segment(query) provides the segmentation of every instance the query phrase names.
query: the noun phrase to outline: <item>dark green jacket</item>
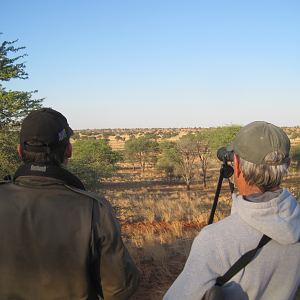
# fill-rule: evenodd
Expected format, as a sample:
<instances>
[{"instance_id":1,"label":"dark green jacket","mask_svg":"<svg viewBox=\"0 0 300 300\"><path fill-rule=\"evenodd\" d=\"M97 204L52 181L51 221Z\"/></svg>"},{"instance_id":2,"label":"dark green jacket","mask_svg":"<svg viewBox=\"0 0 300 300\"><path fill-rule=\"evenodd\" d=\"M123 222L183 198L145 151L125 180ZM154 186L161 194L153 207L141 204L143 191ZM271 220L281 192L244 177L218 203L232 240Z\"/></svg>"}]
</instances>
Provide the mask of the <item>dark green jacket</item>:
<instances>
[{"instance_id":1,"label":"dark green jacket","mask_svg":"<svg viewBox=\"0 0 300 300\"><path fill-rule=\"evenodd\" d=\"M0 299L26 299L30 300L37 299L99 299L99 295L105 299L127 299L137 290L139 283L139 272L121 238L120 228L110 204L104 198L75 187L76 185L82 188L75 179L74 186L66 185L76 178L81 183L76 177L62 168L35 164L24 164L19 170L18 175L14 180L0 184Z\"/></svg>"}]
</instances>

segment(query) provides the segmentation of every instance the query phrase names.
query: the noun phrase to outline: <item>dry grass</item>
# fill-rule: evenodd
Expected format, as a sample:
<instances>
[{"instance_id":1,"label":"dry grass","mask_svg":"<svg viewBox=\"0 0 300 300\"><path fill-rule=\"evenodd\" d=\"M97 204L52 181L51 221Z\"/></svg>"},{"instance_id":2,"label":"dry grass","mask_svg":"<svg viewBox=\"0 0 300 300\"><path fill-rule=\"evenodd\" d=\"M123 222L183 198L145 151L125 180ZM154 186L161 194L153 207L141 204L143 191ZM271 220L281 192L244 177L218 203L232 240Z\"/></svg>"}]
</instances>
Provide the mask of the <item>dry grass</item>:
<instances>
[{"instance_id":1,"label":"dry grass","mask_svg":"<svg viewBox=\"0 0 300 300\"><path fill-rule=\"evenodd\" d=\"M132 299L161 299L171 285L182 270L189 254L192 242L201 229L208 221L215 194L217 181L211 175L211 181L205 189L200 183L193 184L191 190L187 192L185 184L177 182L169 183L150 172L143 174L126 169L121 171L122 177L113 179L107 184L105 196L112 204L115 209L121 225L124 240L142 275L140 288ZM223 218L230 214L231 198L229 188L224 184L219 201L218 210L215 216L215 221Z\"/></svg>"},{"instance_id":2,"label":"dry grass","mask_svg":"<svg viewBox=\"0 0 300 300\"><path fill-rule=\"evenodd\" d=\"M141 191L136 193L130 192L119 192L112 194L106 194L106 196L115 208L120 221L130 223L141 222L145 221L150 222L165 222L167 223L179 221L197 222L202 223L208 220L209 215L213 201L213 197L208 198L200 192L181 192L159 193L154 194ZM220 219L229 214L230 206L230 199L221 196L219 200L221 211L219 209L215 219Z\"/></svg>"}]
</instances>

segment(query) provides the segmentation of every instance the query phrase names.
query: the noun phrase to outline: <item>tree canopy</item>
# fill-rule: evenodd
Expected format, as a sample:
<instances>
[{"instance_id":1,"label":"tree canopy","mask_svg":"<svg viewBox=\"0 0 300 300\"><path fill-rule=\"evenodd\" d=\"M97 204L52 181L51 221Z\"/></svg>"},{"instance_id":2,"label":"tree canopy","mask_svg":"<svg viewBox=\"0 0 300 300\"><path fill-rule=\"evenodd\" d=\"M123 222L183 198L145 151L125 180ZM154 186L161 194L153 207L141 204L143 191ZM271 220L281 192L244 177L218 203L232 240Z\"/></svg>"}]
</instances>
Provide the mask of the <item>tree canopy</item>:
<instances>
[{"instance_id":1,"label":"tree canopy","mask_svg":"<svg viewBox=\"0 0 300 300\"><path fill-rule=\"evenodd\" d=\"M228 126L213 128L208 130L200 131L196 131L194 135L190 132L186 135L181 138L182 141L194 141L196 146L196 151L198 155L199 167L199 173L203 180L203 186L206 187L207 173L208 168L211 158L216 158L217 150L222 147L226 147L235 139L236 135L243 126L237 125L226 125Z\"/></svg>"},{"instance_id":2,"label":"tree canopy","mask_svg":"<svg viewBox=\"0 0 300 300\"><path fill-rule=\"evenodd\" d=\"M25 49L25 47L19 47L15 48L14 45L19 40L15 40L10 42L8 41L3 41L1 46L0 47L0 80L3 81L8 81L13 78L27 79L28 75L25 71L25 62L19 63L16 62L20 59L28 55L26 53L12 58L9 57L10 53L15 53L21 50ZM1 32L0 35L2 34Z\"/></svg>"},{"instance_id":3,"label":"tree canopy","mask_svg":"<svg viewBox=\"0 0 300 300\"><path fill-rule=\"evenodd\" d=\"M242 127L241 125L225 125L227 126L214 128L203 132L202 134L202 138L209 143L211 149L214 153L214 155L216 155L216 151L222 147L226 147L235 139L236 135L238 132Z\"/></svg>"},{"instance_id":4,"label":"tree canopy","mask_svg":"<svg viewBox=\"0 0 300 300\"><path fill-rule=\"evenodd\" d=\"M153 163L153 159L157 154L159 149L159 145L157 141L156 140L152 140L152 137L148 138L150 137L141 136L141 137L128 140L125 144L125 148L124 151L125 157L129 160L131 164L135 167L135 163L139 164L140 165L143 172L144 172L146 165L146 163Z\"/></svg>"},{"instance_id":5,"label":"tree canopy","mask_svg":"<svg viewBox=\"0 0 300 300\"><path fill-rule=\"evenodd\" d=\"M293 167L298 171L300 167L300 144L299 144L295 146L292 146L291 148L290 155L292 162Z\"/></svg>"},{"instance_id":6,"label":"tree canopy","mask_svg":"<svg viewBox=\"0 0 300 300\"><path fill-rule=\"evenodd\" d=\"M100 140L89 139L87 140L77 140L73 145L73 152L72 157L69 161L68 167L70 171L79 177L82 181L87 189L93 192L99 192L103 179L112 176L117 169L116 163L122 160L122 156L120 151L113 151L110 146L106 143Z\"/></svg>"},{"instance_id":7,"label":"tree canopy","mask_svg":"<svg viewBox=\"0 0 300 300\"><path fill-rule=\"evenodd\" d=\"M12 41L3 41L0 47L0 175L1 177L10 173L14 173L17 167L20 163L20 159L17 152L18 134L23 119L33 110L41 107L43 99L32 99L32 94L38 91L25 92L23 91L7 91L1 82L6 82L12 79L27 79L28 75L25 71L25 62L20 62L18 61L28 55L26 53L15 56L14 54L26 48L24 47L14 47L18 40ZM0 33L1 38L2 33Z\"/></svg>"},{"instance_id":8,"label":"tree canopy","mask_svg":"<svg viewBox=\"0 0 300 300\"><path fill-rule=\"evenodd\" d=\"M194 177L196 172L196 159L198 155L197 148L197 144L195 140L189 139L184 139L173 143L170 142L162 144L163 154L158 160L158 170L163 171L169 177L178 175L182 177L186 184L188 190L190 189L190 185L191 181Z\"/></svg>"}]
</instances>

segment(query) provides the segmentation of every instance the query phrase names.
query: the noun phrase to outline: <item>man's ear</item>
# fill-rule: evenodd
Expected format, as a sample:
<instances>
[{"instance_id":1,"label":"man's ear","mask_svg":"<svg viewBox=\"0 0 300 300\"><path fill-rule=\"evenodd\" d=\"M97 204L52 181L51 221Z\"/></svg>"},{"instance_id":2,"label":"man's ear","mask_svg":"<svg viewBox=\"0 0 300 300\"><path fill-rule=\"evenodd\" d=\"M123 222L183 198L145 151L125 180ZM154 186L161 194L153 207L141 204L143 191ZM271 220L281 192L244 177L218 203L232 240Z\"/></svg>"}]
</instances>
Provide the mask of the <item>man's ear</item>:
<instances>
[{"instance_id":1,"label":"man's ear","mask_svg":"<svg viewBox=\"0 0 300 300\"><path fill-rule=\"evenodd\" d=\"M18 144L17 149L20 156L21 157L22 157L22 153L20 144Z\"/></svg>"},{"instance_id":2,"label":"man's ear","mask_svg":"<svg viewBox=\"0 0 300 300\"><path fill-rule=\"evenodd\" d=\"M71 143L68 143L65 149L64 156L64 162L63 160L62 165L65 165L65 167L68 163L68 159L71 158L72 154L72 147Z\"/></svg>"},{"instance_id":3,"label":"man's ear","mask_svg":"<svg viewBox=\"0 0 300 300\"><path fill-rule=\"evenodd\" d=\"M234 168L235 176L238 177L239 177L241 173L240 164L238 157L235 153L234 156Z\"/></svg>"},{"instance_id":4,"label":"man's ear","mask_svg":"<svg viewBox=\"0 0 300 300\"><path fill-rule=\"evenodd\" d=\"M71 158L72 156L72 144L70 143L69 142L67 146L66 147L65 152L64 156L65 154L65 158Z\"/></svg>"},{"instance_id":5,"label":"man's ear","mask_svg":"<svg viewBox=\"0 0 300 300\"><path fill-rule=\"evenodd\" d=\"M287 168L289 168L291 160L289 156L287 163Z\"/></svg>"}]
</instances>

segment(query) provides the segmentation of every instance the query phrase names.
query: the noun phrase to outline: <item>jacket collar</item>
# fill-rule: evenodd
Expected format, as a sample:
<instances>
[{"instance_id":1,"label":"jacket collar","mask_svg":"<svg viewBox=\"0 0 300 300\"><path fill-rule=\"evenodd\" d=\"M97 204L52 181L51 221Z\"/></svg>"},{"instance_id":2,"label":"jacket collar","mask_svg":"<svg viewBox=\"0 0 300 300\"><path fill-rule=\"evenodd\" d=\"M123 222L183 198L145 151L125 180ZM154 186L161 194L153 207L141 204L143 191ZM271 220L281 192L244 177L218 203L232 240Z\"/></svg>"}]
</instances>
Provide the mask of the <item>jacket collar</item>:
<instances>
[{"instance_id":1,"label":"jacket collar","mask_svg":"<svg viewBox=\"0 0 300 300\"><path fill-rule=\"evenodd\" d=\"M52 178L63 181L66 185L72 186L80 189L85 190L83 183L74 175L61 167L47 164L33 162L31 163L26 163L19 167L14 176L13 181L14 181L19 177L26 176L30 176L45 177Z\"/></svg>"}]
</instances>

